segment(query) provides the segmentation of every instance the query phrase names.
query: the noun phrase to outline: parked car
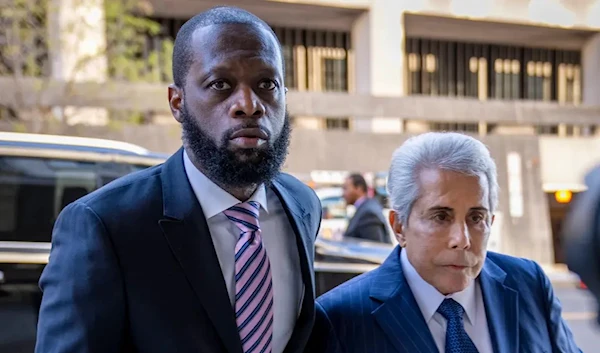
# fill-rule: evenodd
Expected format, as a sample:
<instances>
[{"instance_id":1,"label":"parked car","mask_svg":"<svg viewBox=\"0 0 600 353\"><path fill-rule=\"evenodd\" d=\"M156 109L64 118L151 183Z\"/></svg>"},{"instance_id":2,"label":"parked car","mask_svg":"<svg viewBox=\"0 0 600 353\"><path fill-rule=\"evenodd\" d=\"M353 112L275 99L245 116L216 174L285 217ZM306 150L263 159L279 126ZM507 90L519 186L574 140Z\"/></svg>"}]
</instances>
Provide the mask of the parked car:
<instances>
[{"instance_id":1,"label":"parked car","mask_svg":"<svg viewBox=\"0 0 600 353\"><path fill-rule=\"evenodd\" d=\"M15 288L22 290L29 285L37 285L38 278L48 259L52 229L57 216L66 205L121 176L165 161L166 156L152 153L141 147L121 142L99 139L33 134L0 132L0 289Z\"/></svg>"},{"instance_id":2,"label":"parked car","mask_svg":"<svg viewBox=\"0 0 600 353\"><path fill-rule=\"evenodd\" d=\"M141 147L117 141L61 136L0 132L0 313L1 321L11 325L4 325L0 331L0 352L32 352L35 342L37 317L41 296L38 286L39 277L48 260L51 244L51 233L57 216L66 205L121 176L163 162L167 156L153 153Z\"/></svg>"}]
</instances>

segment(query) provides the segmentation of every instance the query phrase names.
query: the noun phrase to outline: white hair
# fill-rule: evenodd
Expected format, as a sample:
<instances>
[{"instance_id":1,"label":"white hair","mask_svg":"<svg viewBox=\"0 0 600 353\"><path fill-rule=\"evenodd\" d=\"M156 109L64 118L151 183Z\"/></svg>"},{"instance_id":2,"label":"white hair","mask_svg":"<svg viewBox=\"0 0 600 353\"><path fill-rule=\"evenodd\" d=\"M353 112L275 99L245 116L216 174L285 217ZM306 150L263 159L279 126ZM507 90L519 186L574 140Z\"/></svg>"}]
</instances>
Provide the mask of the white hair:
<instances>
[{"instance_id":1,"label":"white hair","mask_svg":"<svg viewBox=\"0 0 600 353\"><path fill-rule=\"evenodd\" d=\"M459 133L441 132L430 132L410 138L397 149L393 155L389 172L387 186L391 206L398 215L402 223L406 225L412 208L420 194L419 185L419 173L424 169L434 168L453 171L478 177L482 188L487 189L489 201L488 209L493 214L498 204L498 188L496 166L488 150L484 144L475 138Z\"/></svg>"}]
</instances>

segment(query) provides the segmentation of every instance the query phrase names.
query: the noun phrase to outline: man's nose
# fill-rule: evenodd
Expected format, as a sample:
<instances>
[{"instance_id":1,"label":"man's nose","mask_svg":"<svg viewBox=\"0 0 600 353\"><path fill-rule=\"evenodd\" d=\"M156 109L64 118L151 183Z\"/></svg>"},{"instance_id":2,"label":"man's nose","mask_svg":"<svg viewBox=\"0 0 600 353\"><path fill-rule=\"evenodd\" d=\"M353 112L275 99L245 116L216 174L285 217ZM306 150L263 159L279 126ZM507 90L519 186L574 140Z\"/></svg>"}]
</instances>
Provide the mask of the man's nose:
<instances>
[{"instance_id":1,"label":"man's nose","mask_svg":"<svg viewBox=\"0 0 600 353\"><path fill-rule=\"evenodd\" d=\"M468 225L465 223L455 223L452 227L450 237L451 235L450 243L450 247L454 249L466 249L470 248L471 243L470 242L470 237Z\"/></svg>"},{"instance_id":2,"label":"man's nose","mask_svg":"<svg viewBox=\"0 0 600 353\"><path fill-rule=\"evenodd\" d=\"M246 85L240 85L234 97L234 103L230 110L230 115L234 118L261 118L265 112L265 107L259 98L252 89L252 88Z\"/></svg>"}]
</instances>

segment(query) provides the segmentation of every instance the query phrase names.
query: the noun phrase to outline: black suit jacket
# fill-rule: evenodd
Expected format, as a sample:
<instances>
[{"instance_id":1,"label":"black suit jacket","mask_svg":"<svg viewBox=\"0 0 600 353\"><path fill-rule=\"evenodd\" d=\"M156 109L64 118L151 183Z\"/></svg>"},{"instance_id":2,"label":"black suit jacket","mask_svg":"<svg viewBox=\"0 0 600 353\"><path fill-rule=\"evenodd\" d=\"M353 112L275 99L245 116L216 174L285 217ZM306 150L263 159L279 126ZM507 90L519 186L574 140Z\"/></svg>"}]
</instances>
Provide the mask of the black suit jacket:
<instances>
[{"instance_id":1,"label":"black suit jacket","mask_svg":"<svg viewBox=\"0 0 600 353\"><path fill-rule=\"evenodd\" d=\"M383 214L383 209L377 200L371 198L364 201L356 210L356 212L349 222L345 235L347 237L357 238L379 242L390 243L385 218Z\"/></svg>"},{"instance_id":2,"label":"black suit jacket","mask_svg":"<svg viewBox=\"0 0 600 353\"><path fill-rule=\"evenodd\" d=\"M243 353L226 287L203 212L185 174L181 149L162 165L126 176L67 206L60 215L54 229L49 263L41 276L40 284L43 294L39 319L36 353L97 352L170 352ZM299 251L302 278L306 289L301 312L285 352L302 352L310 334L314 319L314 277L313 270L314 242L321 220L321 204L312 190L293 177L282 174L273 181L272 188L283 204L293 228Z\"/></svg>"}]
</instances>

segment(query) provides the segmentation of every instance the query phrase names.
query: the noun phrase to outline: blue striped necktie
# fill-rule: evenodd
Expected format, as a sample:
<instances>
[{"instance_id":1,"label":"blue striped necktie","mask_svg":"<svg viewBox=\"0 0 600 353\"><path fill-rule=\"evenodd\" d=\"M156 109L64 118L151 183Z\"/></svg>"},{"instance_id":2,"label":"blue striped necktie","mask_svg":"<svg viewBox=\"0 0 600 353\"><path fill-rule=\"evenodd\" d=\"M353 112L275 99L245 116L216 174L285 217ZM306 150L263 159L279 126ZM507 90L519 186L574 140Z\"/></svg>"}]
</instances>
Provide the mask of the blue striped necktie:
<instances>
[{"instance_id":1,"label":"blue striped necktie","mask_svg":"<svg viewBox=\"0 0 600 353\"><path fill-rule=\"evenodd\" d=\"M474 344L466 332L464 328L463 318L464 310L461 304L452 299L445 299L439 307L437 311L447 320L447 324L445 348L445 353L478 353L478 351Z\"/></svg>"},{"instance_id":2,"label":"blue striped necktie","mask_svg":"<svg viewBox=\"0 0 600 353\"><path fill-rule=\"evenodd\" d=\"M274 312L273 307L273 297L272 278L269 260L265 249L262 243L261 232L258 219L260 206L257 202L251 201L238 204L223 212L242 232L235 248L235 307L236 321L244 353L270 353L272 349L273 323Z\"/></svg>"}]
</instances>

